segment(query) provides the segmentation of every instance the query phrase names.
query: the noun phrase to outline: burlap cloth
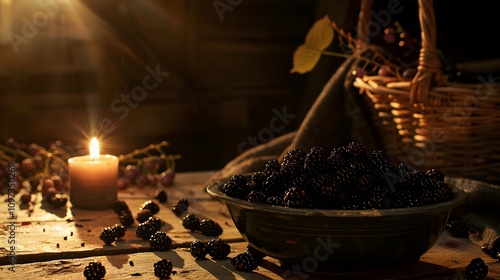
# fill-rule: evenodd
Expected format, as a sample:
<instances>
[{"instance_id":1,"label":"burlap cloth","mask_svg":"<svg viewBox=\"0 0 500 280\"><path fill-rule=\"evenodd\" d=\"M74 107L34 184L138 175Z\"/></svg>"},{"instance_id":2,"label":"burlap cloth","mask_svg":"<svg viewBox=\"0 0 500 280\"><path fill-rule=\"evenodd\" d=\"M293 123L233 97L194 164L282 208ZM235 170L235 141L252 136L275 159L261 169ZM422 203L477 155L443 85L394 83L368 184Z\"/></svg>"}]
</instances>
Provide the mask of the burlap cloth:
<instances>
[{"instance_id":1,"label":"burlap cloth","mask_svg":"<svg viewBox=\"0 0 500 280\"><path fill-rule=\"evenodd\" d=\"M341 65L326 84L297 130L276 138L271 141L253 148L241 154L229 162L209 179L207 183L236 174L249 173L262 170L269 159L281 159L286 152L294 148L308 150L314 146L322 146L329 149L346 144L351 141L359 141L366 145L368 150L379 149L373 130L366 115L358 90L353 85L352 70L358 65L359 59L355 53ZM449 184L464 190L468 193L467 201L452 212L450 219L459 219L472 230L468 238L479 246L486 246L500 234L500 186L464 178L445 178ZM372 55L368 51L364 51L360 56Z\"/></svg>"}]
</instances>

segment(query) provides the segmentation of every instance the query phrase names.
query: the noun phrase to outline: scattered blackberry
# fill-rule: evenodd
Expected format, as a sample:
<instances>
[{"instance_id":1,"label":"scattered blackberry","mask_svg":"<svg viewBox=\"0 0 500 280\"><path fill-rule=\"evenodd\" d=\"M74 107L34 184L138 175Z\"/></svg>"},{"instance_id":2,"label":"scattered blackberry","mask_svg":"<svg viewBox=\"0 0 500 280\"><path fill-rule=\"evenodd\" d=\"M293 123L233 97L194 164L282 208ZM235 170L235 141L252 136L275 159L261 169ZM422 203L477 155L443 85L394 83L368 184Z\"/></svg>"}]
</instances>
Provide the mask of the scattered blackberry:
<instances>
[{"instance_id":1,"label":"scattered blackberry","mask_svg":"<svg viewBox=\"0 0 500 280\"><path fill-rule=\"evenodd\" d=\"M198 260L202 260L206 258L206 256L208 253L207 243L204 242L200 240L194 240L190 245L190 252L193 257Z\"/></svg>"},{"instance_id":2,"label":"scattered blackberry","mask_svg":"<svg viewBox=\"0 0 500 280\"><path fill-rule=\"evenodd\" d=\"M468 236L468 232L469 230L467 226L459 220L457 219L451 219L446 223L445 228L448 231L450 235L459 238L467 238Z\"/></svg>"},{"instance_id":3,"label":"scattered blackberry","mask_svg":"<svg viewBox=\"0 0 500 280\"><path fill-rule=\"evenodd\" d=\"M489 245L483 246L481 248L484 253L493 258L499 260L500 256L500 237L496 237Z\"/></svg>"},{"instance_id":4,"label":"scattered blackberry","mask_svg":"<svg viewBox=\"0 0 500 280\"><path fill-rule=\"evenodd\" d=\"M116 239L116 235L115 232L112 227L106 227L101 231L100 235L100 239L106 244L109 245L113 243Z\"/></svg>"},{"instance_id":5,"label":"scattered blackberry","mask_svg":"<svg viewBox=\"0 0 500 280\"><path fill-rule=\"evenodd\" d=\"M153 216L153 215L149 209L143 209L139 211L136 216L136 220L140 223L142 223L146 221L151 217Z\"/></svg>"},{"instance_id":6,"label":"scattered blackberry","mask_svg":"<svg viewBox=\"0 0 500 280\"><path fill-rule=\"evenodd\" d=\"M187 199L181 198L180 198L171 206L171 210L178 216L187 211L189 206L189 203Z\"/></svg>"},{"instance_id":7,"label":"scattered blackberry","mask_svg":"<svg viewBox=\"0 0 500 280\"><path fill-rule=\"evenodd\" d=\"M126 228L125 226L117 224L115 224L112 228L113 231L117 239L118 238L123 238L125 236Z\"/></svg>"},{"instance_id":8,"label":"scattered blackberry","mask_svg":"<svg viewBox=\"0 0 500 280\"><path fill-rule=\"evenodd\" d=\"M168 197L167 193L163 190L157 190L155 194L155 198L161 203L165 203L167 201Z\"/></svg>"},{"instance_id":9,"label":"scattered blackberry","mask_svg":"<svg viewBox=\"0 0 500 280\"><path fill-rule=\"evenodd\" d=\"M159 278L162 279L167 279L169 278L173 271L173 266L172 262L166 259L162 259L154 264L154 275Z\"/></svg>"},{"instance_id":10,"label":"scattered blackberry","mask_svg":"<svg viewBox=\"0 0 500 280\"><path fill-rule=\"evenodd\" d=\"M228 256L231 250L231 249L230 245L219 238L218 238L210 240L207 244L207 251L210 256L215 259L222 259Z\"/></svg>"},{"instance_id":11,"label":"scattered blackberry","mask_svg":"<svg viewBox=\"0 0 500 280\"><path fill-rule=\"evenodd\" d=\"M158 229L151 223L145 222L139 224L136 230L136 236L144 240L149 240L154 233L158 231Z\"/></svg>"},{"instance_id":12,"label":"scattered blackberry","mask_svg":"<svg viewBox=\"0 0 500 280\"><path fill-rule=\"evenodd\" d=\"M141 205L140 210L148 209L150 210L152 215L154 215L158 213L160 209L158 204L152 201L153 200L149 200L147 201L146 201Z\"/></svg>"},{"instance_id":13,"label":"scattered blackberry","mask_svg":"<svg viewBox=\"0 0 500 280\"><path fill-rule=\"evenodd\" d=\"M203 235L208 236L218 236L222 234L223 230L221 226L217 223L214 221L210 219L202 219L200 223L199 230Z\"/></svg>"},{"instance_id":14,"label":"scattered blackberry","mask_svg":"<svg viewBox=\"0 0 500 280\"><path fill-rule=\"evenodd\" d=\"M151 224L156 230L160 230L162 227L164 223L160 218L155 217L151 217L145 222Z\"/></svg>"},{"instance_id":15,"label":"scattered blackberry","mask_svg":"<svg viewBox=\"0 0 500 280\"><path fill-rule=\"evenodd\" d=\"M85 278L88 280L99 280L104 278L106 273L106 269L105 268L100 261L92 261L88 263L88 264L85 268L83 273Z\"/></svg>"},{"instance_id":16,"label":"scattered blackberry","mask_svg":"<svg viewBox=\"0 0 500 280\"><path fill-rule=\"evenodd\" d=\"M243 271L250 272L254 270L258 267L259 262L253 255L248 252L242 252L244 253L240 253L231 259L231 263L233 267L240 271Z\"/></svg>"},{"instance_id":17,"label":"scattered blackberry","mask_svg":"<svg viewBox=\"0 0 500 280\"><path fill-rule=\"evenodd\" d=\"M165 251L170 249L172 244L172 240L168 235L166 232L161 231L157 231L150 237L149 242L151 248L156 251Z\"/></svg>"},{"instance_id":18,"label":"scattered blackberry","mask_svg":"<svg viewBox=\"0 0 500 280\"><path fill-rule=\"evenodd\" d=\"M113 208L114 212L119 215L123 212L121 211L126 211L130 212L130 210L128 206L125 201L123 201L119 200L115 202Z\"/></svg>"},{"instance_id":19,"label":"scattered blackberry","mask_svg":"<svg viewBox=\"0 0 500 280\"><path fill-rule=\"evenodd\" d=\"M246 248L246 252L250 254L257 260L263 259L266 255L249 244L248 244Z\"/></svg>"},{"instance_id":20,"label":"scattered blackberry","mask_svg":"<svg viewBox=\"0 0 500 280\"><path fill-rule=\"evenodd\" d=\"M199 229L200 225L200 220L193 214L186 214L183 218L182 223L183 227L191 231L196 231Z\"/></svg>"},{"instance_id":21,"label":"scattered blackberry","mask_svg":"<svg viewBox=\"0 0 500 280\"><path fill-rule=\"evenodd\" d=\"M466 275L468 279L483 279L487 276L489 269L488 267L485 263L481 258L476 258L471 260L471 262L467 266L465 270L465 275Z\"/></svg>"},{"instance_id":22,"label":"scattered blackberry","mask_svg":"<svg viewBox=\"0 0 500 280\"><path fill-rule=\"evenodd\" d=\"M131 212L126 210L122 210L124 211L120 212L119 217L120 223L124 226L128 227L134 224L134 218Z\"/></svg>"}]
</instances>

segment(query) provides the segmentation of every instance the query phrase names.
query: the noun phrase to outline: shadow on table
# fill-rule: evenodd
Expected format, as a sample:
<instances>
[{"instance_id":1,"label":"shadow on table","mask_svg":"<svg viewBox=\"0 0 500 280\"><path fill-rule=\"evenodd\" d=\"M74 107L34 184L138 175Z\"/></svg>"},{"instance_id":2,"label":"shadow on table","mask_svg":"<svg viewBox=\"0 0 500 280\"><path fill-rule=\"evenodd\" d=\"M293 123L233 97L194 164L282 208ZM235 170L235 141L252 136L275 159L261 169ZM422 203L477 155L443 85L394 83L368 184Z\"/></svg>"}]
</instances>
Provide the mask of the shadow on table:
<instances>
[{"instance_id":1,"label":"shadow on table","mask_svg":"<svg viewBox=\"0 0 500 280\"><path fill-rule=\"evenodd\" d=\"M265 259L264 259L260 266L265 268L279 275L284 279L325 279L348 280L364 280L369 279L373 280L382 279L405 280L444 279L455 279L457 272L449 268L430 263L420 261L412 263L404 263L381 267L373 269L361 270L352 269L348 270L340 268L338 269L332 268L327 270L315 271L306 271L298 264L289 264L280 262L281 266Z\"/></svg>"},{"instance_id":2,"label":"shadow on table","mask_svg":"<svg viewBox=\"0 0 500 280\"><path fill-rule=\"evenodd\" d=\"M253 272L249 272L239 271L234 268L230 262L230 258L220 260L216 260L209 258L204 260L197 260L196 262L200 267L204 269L214 277L218 279L236 279L236 274L245 279L261 280L259 279L265 280L270 279L268 280L275 279L258 273L258 271Z\"/></svg>"}]
</instances>

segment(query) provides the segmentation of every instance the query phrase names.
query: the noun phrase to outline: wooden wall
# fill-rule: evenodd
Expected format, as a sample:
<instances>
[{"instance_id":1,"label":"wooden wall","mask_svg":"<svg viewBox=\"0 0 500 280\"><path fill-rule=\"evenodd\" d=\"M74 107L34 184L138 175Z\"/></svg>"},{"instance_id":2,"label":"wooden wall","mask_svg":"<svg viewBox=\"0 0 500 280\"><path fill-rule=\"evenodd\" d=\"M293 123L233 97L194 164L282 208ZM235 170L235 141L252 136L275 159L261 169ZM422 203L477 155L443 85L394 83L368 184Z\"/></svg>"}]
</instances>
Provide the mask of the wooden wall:
<instances>
[{"instance_id":1,"label":"wooden wall","mask_svg":"<svg viewBox=\"0 0 500 280\"><path fill-rule=\"evenodd\" d=\"M118 126L107 134L101 128L99 132L103 139L103 151L118 154L153 143L165 140L171 143L171 152L183 155L178 167L182 170L218 169L242 151L237 147L251 136L258 136L263 129L269 128L269 121L285 108L287 112L297 116L282 130L274 133L274 137L296 129L313 98L304 98L304 91L309 85L315 95L321 87L308 81L306 76L290 73L294 49L302 43L306 33L316 19L324 15L325 8L337 3L339 8L335 13L344 19L346 6L337 1L313 1L291 0L248 0L236 1L190 0L110 1L89 0L59 5L57 10L28 42L19 46L17 54L9 44L0 47L0 140L11 136L22 142L35 142L44 145L57 139L75 147L87 141L82 130L88 134L101 124L106 128L110 124ZM16 0L13 32L22 35L23 17L30 19L48 10L24 0ZM125 103L122 96L133 97L134 88L144 85L144 79L150 72L147 67L169 73L157 85L148 89L143 97L133 100L134 107ZM214 3L235 4L223 13L215 9ZM318 80L320 85L328 75L324 75Z\"/></svg>"}]
</instances>

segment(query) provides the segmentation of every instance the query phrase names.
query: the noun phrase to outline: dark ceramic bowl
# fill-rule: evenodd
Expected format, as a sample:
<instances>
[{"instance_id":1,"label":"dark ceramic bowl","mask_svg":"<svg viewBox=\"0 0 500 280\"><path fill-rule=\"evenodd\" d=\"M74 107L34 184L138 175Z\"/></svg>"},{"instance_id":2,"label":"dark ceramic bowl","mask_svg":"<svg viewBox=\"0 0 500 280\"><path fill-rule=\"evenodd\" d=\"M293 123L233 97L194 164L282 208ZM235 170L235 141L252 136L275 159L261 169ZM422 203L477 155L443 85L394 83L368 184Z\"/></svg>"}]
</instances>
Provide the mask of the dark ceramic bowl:
<instances>
[{"instance_id":1,"label":"dark ceramic bowl","mask_svg":"<svg viewBox=\"0 0 500 280\"><path fill-rule=\"evenodd\" d=\"M454 189L455 196L452 200L437 204L419 207L376 210L334 210L296 209L251 203L247 201L230 197L222 193L222 185L229 179L222 179L207 185L207 191L211 196L223 202L227 208L235 225L245 240L254 247L265 254L289 264L298 264L303 268L314 270L325 268L345 268L362 269L402 262L417 262L421 256L432 247L443 232L451 211L465 201L467 194L462 190Z\"/></svg>"}]
</instances>

